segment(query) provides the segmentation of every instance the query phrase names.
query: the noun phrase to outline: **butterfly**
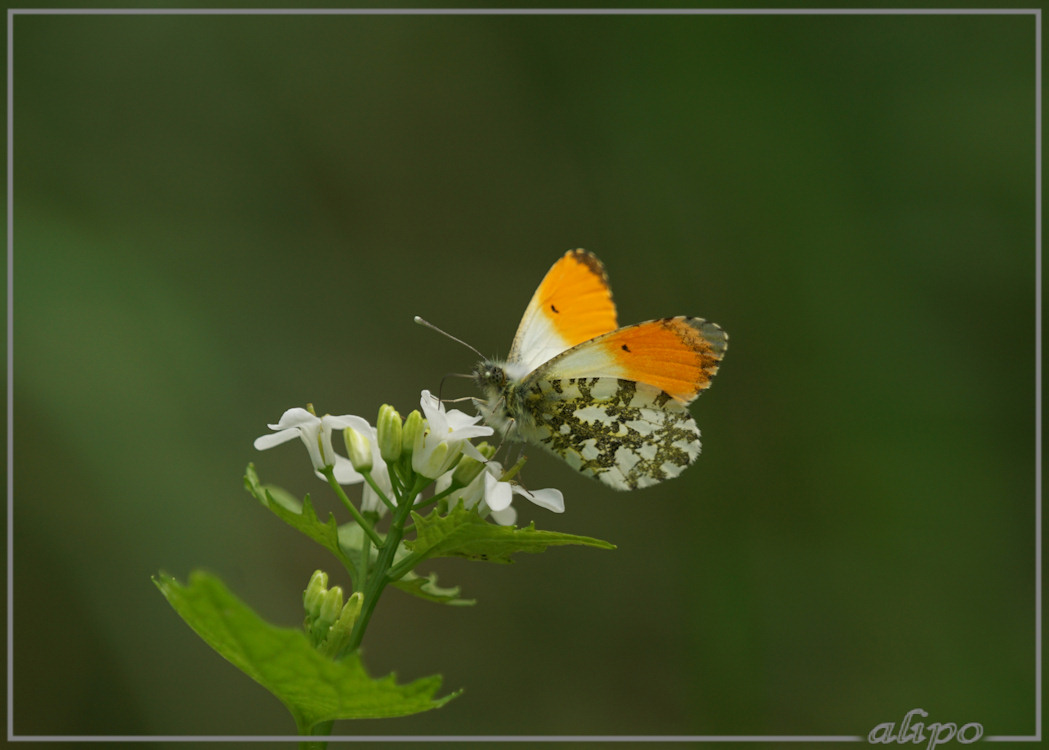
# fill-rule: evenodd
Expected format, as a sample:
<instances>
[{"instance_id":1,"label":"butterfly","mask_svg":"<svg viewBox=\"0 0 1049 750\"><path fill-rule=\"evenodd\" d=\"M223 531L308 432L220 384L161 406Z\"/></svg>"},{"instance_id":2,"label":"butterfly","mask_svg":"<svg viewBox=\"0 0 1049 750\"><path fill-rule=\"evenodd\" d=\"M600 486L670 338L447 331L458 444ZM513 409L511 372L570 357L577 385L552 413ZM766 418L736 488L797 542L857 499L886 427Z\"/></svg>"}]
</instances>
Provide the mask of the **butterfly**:
<instances>
[{"instance_id":1,"label":"butterfly","mask_svg":"<svg viewBox=\"0 0 1049 750\"><path fill-rule=\"evenodd\" d=\"M728 336L720 326L697 317L678 316L619 327L605 268L594 254L578 248L567 252L548 271L528 304L505 361L482 360L472 375L485 397L473 401L487 423L510 438L537 445L554 453L574 468L619 491L647 487L679 475L700 454L700 431L686 407L708 386L726 352Z\"/></svg>"}]
</instances>

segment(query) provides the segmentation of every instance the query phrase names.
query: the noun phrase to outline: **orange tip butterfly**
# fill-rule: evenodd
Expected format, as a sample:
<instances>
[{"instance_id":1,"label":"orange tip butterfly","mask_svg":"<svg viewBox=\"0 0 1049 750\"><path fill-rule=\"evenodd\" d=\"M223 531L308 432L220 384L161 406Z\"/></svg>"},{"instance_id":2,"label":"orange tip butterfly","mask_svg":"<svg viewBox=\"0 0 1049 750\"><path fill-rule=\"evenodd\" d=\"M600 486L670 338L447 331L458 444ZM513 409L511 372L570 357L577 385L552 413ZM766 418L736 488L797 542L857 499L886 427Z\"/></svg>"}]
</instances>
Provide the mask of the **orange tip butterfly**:
<instances>
[{"instance_id":1,"label":"orange tip butterfly","mask_svg":"<svg viewBox=\"0 0 1049 750\"><path fill-rule=\"evenodd\" d=\"M696 317L678 316L619 327L605 268L593 253L578 249L569 251L551 267L528 304L505 362L483 360L472 375L485 397L473 400L487 423L510 438L545 447L571 466L619 491L647 487L679 475L700 454L700 431L686 407L708 386L726 352L728 336L720 326Z\"/></svg>"}]
</instances>

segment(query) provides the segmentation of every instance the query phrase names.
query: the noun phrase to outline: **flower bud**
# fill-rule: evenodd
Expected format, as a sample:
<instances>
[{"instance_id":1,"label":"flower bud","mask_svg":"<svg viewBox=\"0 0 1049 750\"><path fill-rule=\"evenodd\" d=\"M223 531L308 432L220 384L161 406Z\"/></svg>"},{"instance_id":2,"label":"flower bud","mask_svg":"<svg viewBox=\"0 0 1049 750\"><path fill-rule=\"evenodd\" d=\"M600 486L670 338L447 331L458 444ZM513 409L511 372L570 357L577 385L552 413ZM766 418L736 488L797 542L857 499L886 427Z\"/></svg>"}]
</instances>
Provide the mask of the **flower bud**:
<instances>
[{"instance_id":1,"label":"flower bud","mask_svg":"<svg viewBox=\"0 0 1049 750\"><path fill-rule=\"evenodd\" d=\"M326 573L320 570L316 570L312 575L303 596L304 598L304 606L308 619L315 619L319 615L321 603L327 590L328 577Z\"/></svg>"},{"instance_id":2,"label":"flower bud","mask_svg":"<svg viewBox=\"0 0 1049 750\"><path fill-rule=\"evenodd\" d=\"M321 647L321 652L333 658L339 658L342 650L349 641L354 626L362 608L363 600L363 594L359 591L353 593L347 600L341 611L338 620L331 626L326 639Z\"/></svg>"},{"instance_id":3,"label":"flower bud","mask_svg":"<svg viewBox=\"0 0 1049 750\"><path fill-rule=\"evenodd\" d=\"M468 485L483 471L485 464L469 456L464 455L454 470L452 477L452 485L459 487L464 487Z\"/></svg>"},{"instance_id":4,"label":"flower bud","mask_svg":"<svg viewBox=\"0 0 1049 750\"><path fill-rule=\"evenodd\" d=\"M392 464L400 457L402 450L402 420L400 415L392 406L385 404L379 410L377 422L377 440L381 456L388 464Z\"/></svg>"},{"instance_id":5,"label":"flower bud","mask_svg":"<svg viewBox=\"0 0 1049 750\"><path fill-rule=\"evenodd\" d=\"M373 462L371 444L367 437L351 427L342 430L348 456L355 470L361 473L370 472Z\"/></svg>"},{"instance_id":6,"label":"flower bud","mask_svg":"<svg viewBox=\"0 0 1049 750\"><path fill-rule=\"evenodd\" d=\"M323 597L320 608L320 612L314 627L325 634L327 630L338 618L343 607L343 593L341 587L335 586L328 590Z\"/></svg>"},{"instance_id":7,"label":"flower bud","mask_svg":"<svg viewBox=\"0 0 1049 750\"><path fill-rule=\"evenodd\" d=\"M402 432L402 454L411 457L414 447L416 436L425 430L426 426L421 413L417 410L413 410L407 417L404 422Z\"/></svg>"}]
</instances>

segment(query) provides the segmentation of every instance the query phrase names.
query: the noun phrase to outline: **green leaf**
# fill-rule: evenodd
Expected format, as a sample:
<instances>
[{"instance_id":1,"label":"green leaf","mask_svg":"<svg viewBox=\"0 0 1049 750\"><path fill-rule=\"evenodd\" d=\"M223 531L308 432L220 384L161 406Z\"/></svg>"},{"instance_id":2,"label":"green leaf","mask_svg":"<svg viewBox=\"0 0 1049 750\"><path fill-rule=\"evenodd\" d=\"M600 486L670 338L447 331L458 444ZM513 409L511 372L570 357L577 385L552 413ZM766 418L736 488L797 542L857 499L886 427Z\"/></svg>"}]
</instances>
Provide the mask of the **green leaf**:
<instances>
[{"instance_id":1,"label":"green leaf","mask_svg":"<svg viewBox=\"0 0 1049 750\"><path fill-rule=\"evenodd\" d=\"M245 488L261 503L286 523L331 551L347 569L353 581L357 582L357 567L340 545L338 524L333 514L329 514L328 523L321 523L317 516L307 495L301 503L280 487L261 485L253 464L249 464L244 477Z\"/></svg>"},{"instance_id":2,"label":"green leaf","mask_svg":"<svg viewBox=\"0 0 1049 750\"><path fill-rule=\"evenodd\" d=\"M580 545L615 550L615 545L599 539L557 532L535 530L534 522L526 528L505 527L483 520L474 510L465 510L461 503L445 516L440 516L436 510L424 517L413 513L417 538L405 543L418 560L437 557L455 557L501 563L510 563L512 554L519 552L542 552L552 545Z\"/></svg>"},{"instance_id":3,"label":"green leaf","mask_svg":"<svg viewBox=\"0 0 1049 750\"><path fill-rule=\"evenodd\" d=\"M327 658L311 646L305 632L270 625L230 592L218 578L201 571L193 571L186 586L162 572L153 578L156 585L187 624L222 656L276 696L293 714L300 734L308 734L312 726L339 719L382 718L409 715L440 707L460 693L434 699L443 679L439 674L398 685L393 674L376 680L368 676L356 652L337 662Z\"/></svg>"},{"instance_id":4,"label":"green leaf","mask_svg":"<svg viewBox=\"0 0 1049 750\"><path fill-rule=\"evenodd\" d=\"M368 539L363 529L354 521L349 521L338 527L337 534L339 545L345 552L351 553L359 560L365 543ZM377 549L374 544L369 544L369 564L377 559Z\"/></svg>"},{"instance_id":5,"label":"green leaf","mask_svg":"<svg viewBox=\"0 0 1049 750\"><path fill-rule=\"evenodd\" d=\"M410 594L428 601L456 606L467 606L475 604L476 600L459 598L460 587L456 586L445 588L437 585L437 574L432 572L426 577L419 576L413 572L409 572L399 579L391 583L392 585Z\"/></svg>"},{"instance_id":6,"label":"green leaf","mask_svg":"<svg viewBox=\"0 0 1049 750\"><path fill-rule=\"evenodd\" d=\"M458 606L475 604L476 600L459 598L460 588L456 586L452 587L442 587L437 585L437 573L431 573L424 578L410 571L397 580L393 581L392 585L407 593L428 601ZM349 522L339 527L339 541L343 549L355 555L357 559L361 559L361 550L366 538L362 529L354 522ZM393 562L394 566L410 554L403 540L398 546ZM370 551L370 564L377 560L378 550L372 545Z\"/></svg>"}]
</instances>

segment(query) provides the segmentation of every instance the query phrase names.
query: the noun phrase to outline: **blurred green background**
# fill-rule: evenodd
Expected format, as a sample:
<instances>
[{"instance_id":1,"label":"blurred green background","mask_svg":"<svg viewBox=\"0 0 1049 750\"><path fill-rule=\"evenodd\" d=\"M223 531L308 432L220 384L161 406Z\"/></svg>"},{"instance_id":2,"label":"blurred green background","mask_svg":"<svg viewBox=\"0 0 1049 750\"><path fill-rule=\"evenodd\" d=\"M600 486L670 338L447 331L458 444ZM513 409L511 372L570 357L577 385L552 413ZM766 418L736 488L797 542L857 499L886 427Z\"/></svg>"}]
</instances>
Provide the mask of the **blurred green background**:
<instances>
[{"instance_id":1,"label":"blurred green background","mask_svg":"<svg viewBox=\"0 0 1049 750\"><path fill-rule=\"evenodd\" d=\"M261 508L240 486L245 464L254 460L262 477L338 510L297 444L257 454L251 444L287 408L312 402L320 413L373 415L384 401L408 413L445 373L469 371L474 355L411 322L417 313L493 355L505 354L529 296L551 262L573 246L593 250L607 265L623 323L685 313L718 321L732 336L721 374L692 409L703 431L704 455L682 478L643 492L616 494L533 451L527 482L564 489L564 516L520 505L521 521L615 541L618 551L561 548L502 567L450 561L434 569L480 602L473 609L443 608L389 592L364 643L369 670L409 679L438 672L463 695L442 710L404 719L337 724L347 734L862 734L921 706L932 721L981 722L987 735L1034 733L1035 80L1033 16L434 17L430 16L16 16L14 32L14 731L19 734L293 734L295 725L277 701L208 649L176 616L149 579L160 568L184 580L193 567L207 567L274 623L301 623L301 591L313 569L338 565ZM470 383L449 380L445 396L472 395Z\"/></svg>"}]
</instances>

